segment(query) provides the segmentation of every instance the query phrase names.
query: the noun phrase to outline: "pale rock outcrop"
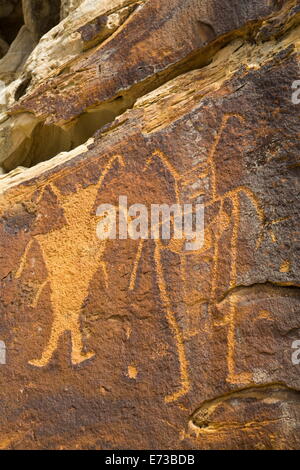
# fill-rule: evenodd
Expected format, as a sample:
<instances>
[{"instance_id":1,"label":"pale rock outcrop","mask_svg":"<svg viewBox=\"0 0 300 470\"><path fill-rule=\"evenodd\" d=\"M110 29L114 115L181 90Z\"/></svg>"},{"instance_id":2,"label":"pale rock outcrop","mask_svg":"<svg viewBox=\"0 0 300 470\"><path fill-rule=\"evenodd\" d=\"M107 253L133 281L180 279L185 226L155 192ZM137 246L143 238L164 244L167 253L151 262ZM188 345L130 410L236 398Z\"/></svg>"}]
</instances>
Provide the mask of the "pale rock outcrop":
<instances>
[{"instance_id":1,"label":"pale rock outcrop","mask_svg":"<svg viewBox=\"0 0 300 470\"><path fill-rule=\"evenodd\" d=\"M8 109L13 123L15 112L31 113L36 124L43 129L43 139L49 140L56 134L58 146L41 152L41 160L80 144L89 138L97 129L134 104L137 98L167 80L189 69L205 65L219 48L235 37L252 35L268 16L279 11L281 4L259 1L242 3L235 1L222 2L222 16L220 10L219 0L200 2L196 0L187 0L183 9L181 0L171 0L167 4L161 0L114 0L96 1L86 0L63 21L44 36L29 58L23 69L25 88L19 101ZM17 161L21 165L26 161L30 163L30 157L21 146L18 155L0 154L0 161L6 160L6 169L11 169L11 161ZM32 141L29 150L37 145ZM32 161L36 162L38 157L34 157ZM47 130L51 131L48 139Z\"/></svg>"},{"instance_id":2,"label":"pale rock outcrop","mask_svg":"<svg viewBox=\"0 0 300 470\"><path fill-rule=\"evenodd\" d=\"M84 0L61 0L61 4L60 15L61 20L65 19L68 15L80 5Z\"/></svg>"},{"instance_id":3,"label":"pale rock outcrop","mask_svg":"<svg viewBox=\"0 0 300 470\"><path fill-rule=\"evenodd\" d=\"M59 22L60 18L60 0L22 0L23 13L24 17L24 22L27 27L31 32L33 36L37 41L46 33Z\"/></svg>"},{"instance_id":4,"label":"pale rock outcrop","mask_svg":"<svg viewBox=\"0 0 300 470\"><path fill-rule=\"evenodd\" d=\"M80 7L71 12L66 18L43 37L24 67L24 71L31 74L32 78L31 87L36 86L40 81L44 80L68 63L81 56L85 49L85 41L81 32L82 28L86 27L92 29L93 25L97 26L97 21L102 19L107 21L100 22L94 34L97 38L97 32L100 36L99 41L101 43L104 37L108 37L106 32L104 36L102 31L107 28L111 35L122 22L115 19L119 11L130 11L129 5L137 5L144 2L141 0L84 0L80 5ZM113 15L113 21L110 20L110 15ZM123 12L120 18L124 18Z\"/></svg>"},{"instance_id":5,"label":"pale rock outcrop","mask_svg":"<svg viewBox=\"0 0 300 470\"><path fill-rule=\"evenodd\" d=\"M36 42L32 33L25 25L20 30L17 36L11 45L5 56L0 60L0 80L9 83L15 79L22 69L25 62L37 43Z\"/></svg>"}]
</instances>

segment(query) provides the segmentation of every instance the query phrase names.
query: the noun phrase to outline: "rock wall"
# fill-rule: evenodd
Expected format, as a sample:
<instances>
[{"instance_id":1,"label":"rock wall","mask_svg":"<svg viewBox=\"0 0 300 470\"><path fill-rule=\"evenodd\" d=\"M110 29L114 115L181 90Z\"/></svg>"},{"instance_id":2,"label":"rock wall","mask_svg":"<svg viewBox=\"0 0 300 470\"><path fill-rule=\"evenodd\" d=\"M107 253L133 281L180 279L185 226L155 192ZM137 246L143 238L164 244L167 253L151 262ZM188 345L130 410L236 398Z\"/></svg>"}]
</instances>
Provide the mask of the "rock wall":
<instances>
[{"instance_id":1,"label":"rock wall","mask_svg":"<svg viewBox=\"0 0 300 470\"><path fill-rule=\"evenodd\" d=\"M0 160L4 173L0 178L0 276L1 304L0 338L5 360L0 365L0 448L158 449L299 449L300 397L300 369L296 348L300 345L299 198L299 108L296 82L299 78L300 10L299 1L213 0L86 0L73 9L73 2L61 4L63 21L44 35L12 81L4 88L0 129ZM204 204L204 244L188 251L185 239L98 239L100 203L118 207L120 195L128 197L128 206L139 203L150 210L151 204Z\"/></svg>"},{"instance_id":2,"label":"rock wall","mask_svg":"<svg viewBox=\"0 0 300 470\"><path fill-rule=\"evenodd\" d=\"M61 6L61 0L5 0L1 0L0 12L0 80L7 84L16 79L23 71L25 62L35 47L42 36L57 24L64 15L70 10L76 6L71 2L66 2Z\"/></svg>"}]
</instances>

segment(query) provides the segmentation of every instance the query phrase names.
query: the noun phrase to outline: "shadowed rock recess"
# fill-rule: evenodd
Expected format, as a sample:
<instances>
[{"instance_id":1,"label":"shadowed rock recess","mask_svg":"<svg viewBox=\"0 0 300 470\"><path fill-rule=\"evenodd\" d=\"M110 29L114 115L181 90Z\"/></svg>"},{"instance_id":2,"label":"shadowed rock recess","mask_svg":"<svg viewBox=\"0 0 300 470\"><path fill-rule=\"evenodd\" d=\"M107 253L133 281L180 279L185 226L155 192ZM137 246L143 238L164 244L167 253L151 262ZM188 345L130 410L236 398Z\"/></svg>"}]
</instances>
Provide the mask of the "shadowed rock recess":
<instances>
[{"instance_id":1,"label":"shadowed rock recess","mask_svg":"<svg viewBox=\"0 0 300 470\"><path fill-rule=\"evenodd\" d=\"M0 336L2 356L0 367L0 449L300 449L300 367L295 344L300 338L299 104L293 84L300 79L300 1L290 0L26 0L4 0L0 7L0 157ZM205 207L204 246L189 252L181 240L99 240L96 235L98 206L103 203L117 205L120 196L128 196L128 204L187 204L203 202Z\"/></svg>"}]
</instances>

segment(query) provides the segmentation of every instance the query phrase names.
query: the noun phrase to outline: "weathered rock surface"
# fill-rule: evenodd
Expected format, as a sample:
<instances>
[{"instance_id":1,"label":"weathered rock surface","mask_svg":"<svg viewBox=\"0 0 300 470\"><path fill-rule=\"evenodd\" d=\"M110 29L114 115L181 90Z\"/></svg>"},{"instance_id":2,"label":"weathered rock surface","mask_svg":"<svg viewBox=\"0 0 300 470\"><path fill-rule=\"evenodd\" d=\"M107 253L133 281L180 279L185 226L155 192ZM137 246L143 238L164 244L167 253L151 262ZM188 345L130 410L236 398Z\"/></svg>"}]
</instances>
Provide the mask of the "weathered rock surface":
<instances>
[{"instance_id":1,"label":"weathered rock surface","mask_svg":"<svg viewBox=\"0 0 300 470\"><path fill-rule=\"evenodd\" d=\"M6 54L0 62L0 80L6 83L8 83L15 79L22 68L25 62L30 54L34 48L36 44L34 37L30 30L24 25L19 31L16 38L15 38Z\"/></svg>"},{"instance_id":2,"label":"weathered rock surface","mask_svg":"<svg viewBox=\"0 0 300 470\"><path fill-rule=\"evenodd\" d=\"M11 170L17 160L21 165L27 166L39 160L44 160L62 151L66 151L85 142L97 129L134 104L137 98L175 76L187 70L208 64L216 51L235 37L255 36L255 30L268 16L277 11L280 6L279 2L257 1L186 0L184 9L181 0L137 0L107 0L101 3L87 0L76 10L44 37L29 59L24 68L25 95L16 103L8 99L10 119L5 127L14 128L15 119L19 120L20 113L29 113L32 120L31 134L24 136L23 143L17 150L8 135L0 153L0 161L7 170ZM39 140L55 140L58 146L45 148L35 156L36 134Z\"/></svg>"},{"instance_id":3,"label":"weathered rock surface","mask_svg":"<svg viewBox=\"0 0 300 470\"><path fill-rule=\"evenodd\" d=\"M300 366L292 364L293 342L300 339L299 202L299 105L292 103L292 83L299 78L300 23L298 2L236 1L187 2L150 0L137 2L112 1L83 3L40 41L15 83L7 87L7 102L1 122L2 165L12 173L0 177L0 268L1 310L0 339L6 345L7 364L0 366L1 448L199 449L299 449L300 405ZM124 240L100 241L96 235L98 206L104 202L117 206L120 195L128 197L128 204L181 204L205 202L205 246L195 251L186 251L184 241ZM18 100L12 95L30 71L32 80ZM58 33L71 62L63 64L64 52L53 38ZM54 70L43 66L46 50Z\"/></svg>"},{"instance_id":4,"label":"weathered rock surface","mask_svg":"<svg viewBox=\"0 0 300 470\"><path fill-rule=\"evenodd\" d=\"M64 19L73 11L84 1L82 0L61 0L60 17L62 19Z\"/></svg>"},{"instance_id":5,"label":"weathered rock surface","mask_svg":"<svg viewBox=\"0 0 300 470\"><path fill-rule=\"evenodd\" d=\"M22 0L24 20L25 25L29 28L33 35L36 40L40 39L42 35L46 33L59 22L60 18L60 0Z\"/></svg>"},{"instance_id":6,"label":"weathered rock surface","mask_svg":"<svg viewBox=\"0 0 300 470\"><path fill-rule=\"evenodd\" d=\"M23 67L25 62L37 44L40 38L60 21L61 15L66 14L68 10L72 8L72 2L67 2L62 6L60 0L5 0L0 6L0 58L4 57L0 62L0 80L8 84L17 78L20 73L24 72ZM11 45L7 54L8 44L12 44Z\"/></svg>"}]
</instances>

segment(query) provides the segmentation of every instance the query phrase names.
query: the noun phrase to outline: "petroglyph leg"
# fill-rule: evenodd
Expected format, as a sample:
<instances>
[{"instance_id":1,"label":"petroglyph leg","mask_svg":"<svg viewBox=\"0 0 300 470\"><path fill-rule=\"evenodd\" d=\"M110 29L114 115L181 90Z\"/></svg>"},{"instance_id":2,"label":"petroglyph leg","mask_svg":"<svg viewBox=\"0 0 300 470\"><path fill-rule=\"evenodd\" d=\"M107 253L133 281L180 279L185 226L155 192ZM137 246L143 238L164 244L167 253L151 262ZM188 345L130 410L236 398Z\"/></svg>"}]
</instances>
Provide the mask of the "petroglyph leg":
<instances>
[{"instance_id":1,"label":"petroglyph leg","mask_svg":"<svg viewBox=\"0 0 300 470\"><path fill-rule=\"evenodd\" d=\"M173 402L188 393L190 386L188 374L188 365L185 352L183 336L174 314L172 310L171 303L169 298L163 273L163 269L161 261L161 248L158 241L155 246L155 260L158 283L161 298L167 313L167 320L175 341L176 345L180 369L180 376L181 386L179 390L173 394L165 397L165 401L168 403Z\"/></svg>"},{"instance_id":2,"label":"petroglyph leg","mask_svg":"<svg viewBox=\"0 0 300 470\"><path fill-rule=\"evenodd\" d=\"M32 308L36 308L38 304L39 300L44 289L49 282L50 281L46 280L40 285L38 289L34 299L31 305Z\"/></svg>"},{"instance_id":3,"label":"petroglyph leg","mask_svg":"<svg viewBox=\"0 0 300 470\"><path fill-rule=\"evenodd\" d=\"M64 333L70 331L71 334L72 346L71 360L73 365L77 365L89 359L95 355L91 352L87 353L83 353L83 349L82 334L80 330L79 322L74 323L72 326L67 326L61 325L60 321L56 320L52 326L51 335L47 345L40 359L36 359L28 362L32 365L38 367L44 367L48 365L52 358L58 346L59 340Z\"/></svg>"},{"instance_id":4,"label":"petroglyph leg","mask_svg":"<svg viewBox=\"0 0 300 470\"><path fill-rule=\"evenodd\" d=\"M53 355L57 348L59 339L60 339L61 335L65 332L64 327L63 329L57 320L53 325L52 327L51 334L48 344L42 355L40 359L37 359L29 361L29 365L30 364L37 367L43 367L47 365L50 361Z\"/></svg>"},{"instance_id":5,"label":"petroglyph leg","mask_svg":"<svg viewBox=\"0 0 300 470\"><path fill-rule=\"evenodd\" d=\"M20 278L24 270L26 265L29 252L33 244L33 240L30 240L27 245L23 254L21 258L19 267L15 275L15 278L18 279Z\"/></svg>"}]
</instances>

